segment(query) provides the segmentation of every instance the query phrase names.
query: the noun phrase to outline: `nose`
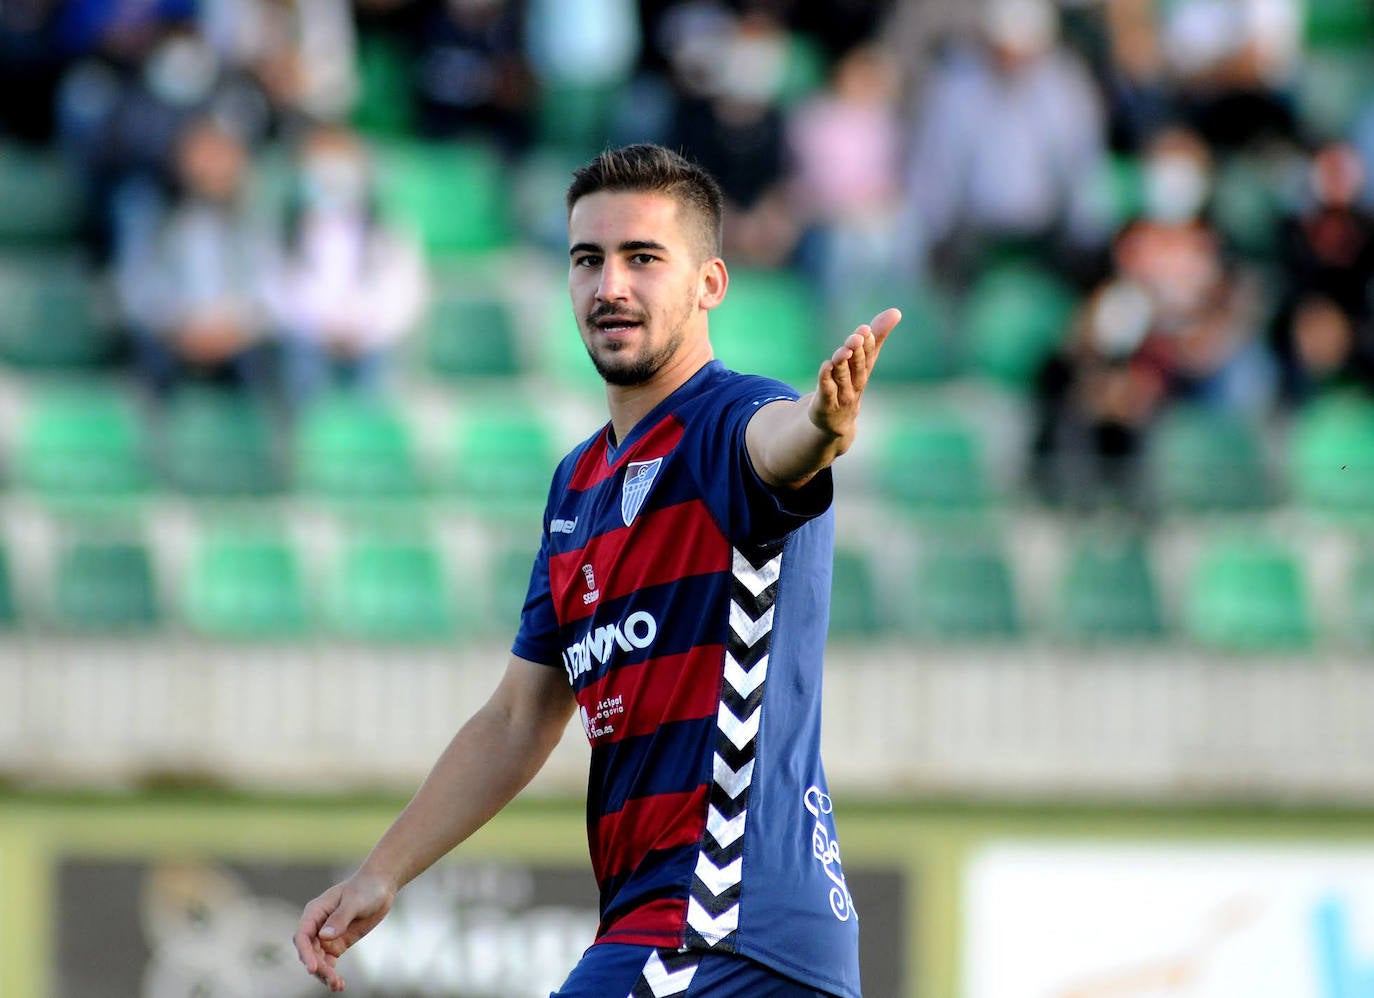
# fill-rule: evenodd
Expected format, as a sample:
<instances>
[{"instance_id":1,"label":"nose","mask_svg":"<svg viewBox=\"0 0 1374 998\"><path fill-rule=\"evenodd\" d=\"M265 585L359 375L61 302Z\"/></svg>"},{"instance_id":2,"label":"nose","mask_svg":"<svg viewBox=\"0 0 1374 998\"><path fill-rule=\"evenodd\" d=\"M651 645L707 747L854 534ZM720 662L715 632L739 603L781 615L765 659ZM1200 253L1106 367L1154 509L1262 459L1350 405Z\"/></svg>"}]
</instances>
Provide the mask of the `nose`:
<instances>
[{"instance_id":1,"label":"nose","mask_svg":"<svg viewBox=\"0 0 1374 998\"><path fill-rule=\"evenodd\" d=\"M598 302L619 302L628 300L628 293L626 281L626 271L622 264L613 258L608 258L603 263L597 288L596 297Z\"/></svg>"}]
</instances>

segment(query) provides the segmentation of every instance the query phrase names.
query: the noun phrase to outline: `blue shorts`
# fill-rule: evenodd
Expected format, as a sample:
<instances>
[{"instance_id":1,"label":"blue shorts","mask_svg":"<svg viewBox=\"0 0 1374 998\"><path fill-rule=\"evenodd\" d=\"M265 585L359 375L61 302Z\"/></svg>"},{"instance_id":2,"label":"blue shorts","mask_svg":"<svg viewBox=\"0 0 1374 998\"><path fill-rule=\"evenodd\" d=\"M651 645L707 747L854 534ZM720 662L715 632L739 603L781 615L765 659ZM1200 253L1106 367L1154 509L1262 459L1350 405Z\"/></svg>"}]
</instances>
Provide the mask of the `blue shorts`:
<instances>
[{"instance_id":1,"label":"blue shorts","mask_svg":"<svg viewBox=\"0 0 1374 998\"><path fill-rule=\"evenodd\" d=\"M829 998L828 994L791 980L762 965L734 954L687 952L643 946L605 943L590 947L561 988L549 998L731 998Z\"/></svg>"}]
</instances>

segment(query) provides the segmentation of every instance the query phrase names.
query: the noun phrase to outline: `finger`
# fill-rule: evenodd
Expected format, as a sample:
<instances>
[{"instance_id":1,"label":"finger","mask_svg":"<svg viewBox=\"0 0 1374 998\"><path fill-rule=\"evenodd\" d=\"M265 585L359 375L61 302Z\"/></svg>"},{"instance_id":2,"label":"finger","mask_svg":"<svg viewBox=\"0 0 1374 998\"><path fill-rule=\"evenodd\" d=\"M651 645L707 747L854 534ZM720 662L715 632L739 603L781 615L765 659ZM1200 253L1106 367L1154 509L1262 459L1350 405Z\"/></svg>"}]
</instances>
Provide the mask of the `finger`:
<instances>
[{"instance_id":1,"label":"finger","mask_svg":"<svg viewBox=\"0 0 1374 998\"><path fill-rule=\"evenodd\" d=\"M888 308L874 317L870 325L872 330L876 345L875 349L871 352L870 363L875 360L879 351L889 335L902 319L902 314L898 308Z\"/></svg>"},{"instance_id":2,"label":"finger","mask_svg":"<svg viewBox=\"0 0 1374 998\"><path fill-rule=\"evenodd\" d=\"M822 363L818 377L817 392L817 398L820 410L832 410L838 407L838 389L834 377L835 363L832 359Z\"/></svg>"}]
</instances>

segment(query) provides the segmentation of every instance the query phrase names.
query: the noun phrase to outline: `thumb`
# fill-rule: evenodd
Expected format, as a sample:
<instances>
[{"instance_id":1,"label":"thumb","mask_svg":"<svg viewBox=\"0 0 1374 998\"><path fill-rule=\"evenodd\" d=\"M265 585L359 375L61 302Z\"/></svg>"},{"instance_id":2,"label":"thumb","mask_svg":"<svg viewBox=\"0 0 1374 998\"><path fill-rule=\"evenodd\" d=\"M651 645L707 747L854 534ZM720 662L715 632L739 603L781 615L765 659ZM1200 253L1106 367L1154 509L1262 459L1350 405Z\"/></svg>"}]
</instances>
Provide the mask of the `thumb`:
<instances>
[{"instance_id":1,"label":"thumb","mask_svg":"<svg viewBox=\"0 0 1374 998\"><path fill-rule=\"evenodd\" d=\"M317 934L321 940L330 940L342 936L354 918L353 906L350 900L346 898L341 900L339 907L333 912Z\"/></svg>"}]
</instances>

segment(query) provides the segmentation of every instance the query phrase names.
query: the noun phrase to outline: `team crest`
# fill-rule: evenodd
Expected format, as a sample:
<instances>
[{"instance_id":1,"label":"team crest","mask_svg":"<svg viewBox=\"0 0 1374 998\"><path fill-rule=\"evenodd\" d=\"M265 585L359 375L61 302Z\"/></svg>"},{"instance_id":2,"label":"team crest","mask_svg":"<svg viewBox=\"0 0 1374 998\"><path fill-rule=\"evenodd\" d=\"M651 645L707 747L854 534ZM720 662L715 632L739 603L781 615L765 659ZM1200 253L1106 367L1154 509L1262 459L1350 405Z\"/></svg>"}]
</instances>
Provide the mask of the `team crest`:
<instances>
[{"instance_id":1,"label":"team crest","mask_svg":"<svg viewBox=\"0 0 1374 998\"><path fill-rule=\"evenodd\" d=\"M648 493L662 464L662 457L650 461L640 462L633 462L627 465L622 491L621 509L623 522L629 527L642 508Z\"/></svg>"}]
</instances>

